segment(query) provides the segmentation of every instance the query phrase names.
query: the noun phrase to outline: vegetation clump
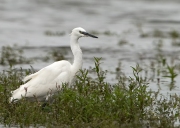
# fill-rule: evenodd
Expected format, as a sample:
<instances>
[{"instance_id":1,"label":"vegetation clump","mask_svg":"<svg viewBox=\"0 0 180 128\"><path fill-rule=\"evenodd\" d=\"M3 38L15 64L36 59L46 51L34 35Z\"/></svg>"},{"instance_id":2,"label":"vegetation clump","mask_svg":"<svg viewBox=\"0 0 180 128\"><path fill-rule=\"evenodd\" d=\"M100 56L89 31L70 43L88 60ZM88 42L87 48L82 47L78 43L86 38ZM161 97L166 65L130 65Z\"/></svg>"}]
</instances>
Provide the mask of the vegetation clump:
<instances>
[{"instance_id":1,"label":"vegetation clump","mask_svg":"<svg viewBox=\"0 0 180 128\"><path fill-rule=\"evenodd\" d=\"M55 32L48 30L43 33L47 36L64 36L66 33L63 31L57 31Z\"/></svg>"},{"instance_id":2,"label":"vegetation clump","mask_svg":"<svg viewBox=\"0 0 180 128\"><path fill-rule=\"evenodd\" d=\"M23 50L16 45L12 46L14 47L8 46L4 46L2 47L0 53L1 51L0 61L0 65L12 65L26 63L30 63L30 60L26 59L22 54L23 54Z\"/></svg>"},{"instance_id":3,"label":"vegetation clump","mask_svg":"<svg viewBox=\"0 0 180 128\"><path fill-rule=\"evenodd\" d=\"M32 72L31 70L22 70L10 69L9 71L5 71L0 74L0 123L4 125L9 127L13 126L22 127L27 127L32 126L37 127L41 126L50 127L87 127L91 128L95 127L104 128L110 128L145 127L150 127L175 128L175 122L179 116L179 108L180 97L176 95L168 97L169 99L159 95L158 92L153 92L148 89L148 81L139 75L142 71L139 65L132 67L133 73L133 77L128 77L120 78L118 83L112 85L106 82L106 73L108 72L102 70L100 66L100 58L95 58L95 67L91 70L97 75L93 76L96 78L91 78L88 73L89 71L85 69L80 71L74 84L69 88L65 83L59 91L58 94L54 96L54 100L45 103L33 102L28 101L24 97L21 101L14 103L10 103L9 98L11 95L11 91L15 89L20 85L24 83L21 80L24 76Z\"/></svg>"}]
</instances>

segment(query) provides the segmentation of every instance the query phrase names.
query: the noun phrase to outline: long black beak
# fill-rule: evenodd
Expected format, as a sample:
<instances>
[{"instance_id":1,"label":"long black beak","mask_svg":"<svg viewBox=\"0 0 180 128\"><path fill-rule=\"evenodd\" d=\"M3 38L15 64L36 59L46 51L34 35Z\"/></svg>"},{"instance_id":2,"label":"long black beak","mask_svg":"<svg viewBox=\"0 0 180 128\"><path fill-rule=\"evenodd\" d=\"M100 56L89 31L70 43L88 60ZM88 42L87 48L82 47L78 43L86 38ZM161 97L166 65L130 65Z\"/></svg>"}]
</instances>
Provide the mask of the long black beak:
<instances>
[{"instance_id":1,"label":"long black beak","mask_svg":"<svg viewBox=\"0 0 180 128\"><path fill-rule=\"evenodd\" d=\"M93 35L86 32L80 32L83 34L87 36L93 37L94 38L98 38L98 37Z\"/></svg>"}]
</instances>

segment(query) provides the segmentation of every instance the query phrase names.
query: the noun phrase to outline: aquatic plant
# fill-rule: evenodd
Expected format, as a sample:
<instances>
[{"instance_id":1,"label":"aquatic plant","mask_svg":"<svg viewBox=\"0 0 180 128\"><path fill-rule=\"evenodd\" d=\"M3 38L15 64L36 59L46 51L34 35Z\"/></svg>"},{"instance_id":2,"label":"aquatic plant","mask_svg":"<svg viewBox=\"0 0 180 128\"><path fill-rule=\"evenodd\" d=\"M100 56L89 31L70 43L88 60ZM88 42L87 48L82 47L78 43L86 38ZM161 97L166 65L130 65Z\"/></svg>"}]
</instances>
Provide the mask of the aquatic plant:
<instances>
[{"instance_id":1,"label":"aquatic plant","mask_svg":"<svg viewBox=\"0 0 180 128\"><path fill-rule=\"evenodd\" d=\"M63 31L54 31L56 32L48 30L43 33L47 36L64 36L66 33Z\"/></svg>"},{"instance_id":2,"label":"aquatic plant","mask_svg":"<svg viewBox=\"0 0 180 128\"><path fill-rule=\"evenodd\" d=\"M176 39L179 37L180 37L179 33L177 31L173 30L174 31L170 31L169 34L171 38Z\"/></svg>"},{"instance_id":3,"label":"aquatic plant","mask_svg":"<svg viewBox=\"0 0 180 128\"><path fill-rule=\"evenodd\" d=\"M163 31L157 29L153 31L153 37L157 37L161 38L165 37L165 33L164 35Z\"/></svg>"},{"instance_id":4,"label":"aquatic plant","mask_svg":"<svg viewBox=\"0 0 180 128\"><path fill-rule=\"evenodd\" d=\"M65 59L63 54L60 52L59 51L59 50L54 49L54 51L53 49L51 53L50 51L50 56L48 53L49 57L49 58L53 58L54 61L58 61L63 60Z\"/></svg>"},{"instance_id":5,"label":"aquatic plant","mask_svg":"<svg viewBox=\"0 0 180 128\"><path fill-rule=\"evenodd\" d=\"M120 46L128 44L128 41L126 39L122 39L118 42L118 46L119 44Z\"/></svg>"},{"instance_id":6,"label":"aquatic plant","mask_svg":"<svg viewBox=\"0 0 180 128\"><path fill-rule=\"evenodd\" d=\"M171 83L173 83L175 78L179 75L175 72L175 67L177 66L171 66L167 65L167 72L168 74L163 77L166 77L171 79Z\"/></svg>"},{"instance_id":7,"label":"aquatic plant","mask_svg":"<svg viewBox=\"0 0 180 128\"><path fill-rule=\"evenodd\" d=\"M119 34L115 32L113 32L109 30L107 30L103 32L95 31L94 30L89 32L95 35L99 35L112 36L118 36Z\"/></svg>"},{"instance_id":8,"label":"aquatic plant","mask_svg":"<svg viewBox=\"0 0 180 128\"><path fill-rule=\"evenodd\" d=\"M3 65L10 65L19 64L26 63L30 63L30 60L24 57L23 54L23 50L19 47L16 45L12 45L14 46L4 46L1 48L0 59L0 64Z\"/></svg>"}]
</instances>

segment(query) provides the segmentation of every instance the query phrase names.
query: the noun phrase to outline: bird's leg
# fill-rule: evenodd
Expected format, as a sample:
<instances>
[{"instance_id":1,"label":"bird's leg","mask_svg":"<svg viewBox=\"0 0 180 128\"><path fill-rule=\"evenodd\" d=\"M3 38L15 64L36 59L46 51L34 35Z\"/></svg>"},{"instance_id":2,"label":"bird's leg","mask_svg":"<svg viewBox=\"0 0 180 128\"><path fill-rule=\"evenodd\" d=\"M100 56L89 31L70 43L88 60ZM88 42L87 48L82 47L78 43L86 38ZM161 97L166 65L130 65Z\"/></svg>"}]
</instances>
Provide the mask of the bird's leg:
<instances>
[{"instance_id":1,"label":"bird's leg","mask_svg":"<svg viewBox=\"0 0 180 128\"><path fill-rule=\"evenodd\" d=\"M52 93L53 90L51 88L47 95L45 100L48 101L49 101L49 100L53 95L53 91Z\"/></svg>"},{"instance_id":2,"label":"bird's leg","mask_svg":"<svg viewBox=\"0 0 180 128\"><path fill-rule=\"evenodd\" d=\"M60 84L59 86L56 82L56 86L58 92L59 91L61 90Z\"/></svg>"},{"instance_id":3,"label":"bird's leg","mask_svg":"<svg viewBox=\"0 0 180 128\"><path fill-rule=\"evenodd\" d=\"M24 87L25 93L25 98L26 96L28 87Z\"/></svg>"}]
</instances>

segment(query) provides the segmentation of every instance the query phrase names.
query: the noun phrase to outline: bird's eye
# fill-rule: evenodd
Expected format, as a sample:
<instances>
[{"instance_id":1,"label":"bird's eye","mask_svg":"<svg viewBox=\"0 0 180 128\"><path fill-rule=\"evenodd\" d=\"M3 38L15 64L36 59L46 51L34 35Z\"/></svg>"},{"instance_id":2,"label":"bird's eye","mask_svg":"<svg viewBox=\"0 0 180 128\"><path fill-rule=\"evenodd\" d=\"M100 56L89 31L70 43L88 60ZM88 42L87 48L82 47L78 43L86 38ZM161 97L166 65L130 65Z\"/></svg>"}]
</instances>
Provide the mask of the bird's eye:
<instances>
[{"instance_id":1,"label":"bird's eye","mask_svg":"<svg viewBox=\"0 0 180 128\"><path fill-rule=\"evenodd\" d=\"M80 31L78 32L82 34L82 31Z\"/></svg>"}]
</instances>

